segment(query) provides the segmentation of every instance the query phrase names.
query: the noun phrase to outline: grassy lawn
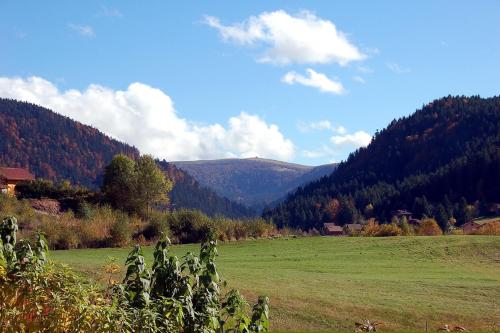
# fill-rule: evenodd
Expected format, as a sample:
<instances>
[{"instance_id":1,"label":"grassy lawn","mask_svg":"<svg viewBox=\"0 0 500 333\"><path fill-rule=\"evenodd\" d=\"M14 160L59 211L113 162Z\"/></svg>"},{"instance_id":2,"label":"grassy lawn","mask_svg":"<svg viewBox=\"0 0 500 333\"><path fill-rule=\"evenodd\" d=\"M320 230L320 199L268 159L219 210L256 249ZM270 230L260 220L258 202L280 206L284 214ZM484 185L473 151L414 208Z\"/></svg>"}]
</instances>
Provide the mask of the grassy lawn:
<instances>
[{"instance_id":1,"label":"grassy lawn","mask_svg":"<svg viewBox=\"0 0 500 333\"><path fill-rule=\"evenodd\" d=\"M223 278L228 280L229 287L240 289L252 304L258 295L267 295L271 298L272 329L282 331L353 330L353 322L367 319L383 321L382 330L423 330L427 321L430 329L434 329L446 323L461 325L473 330L491 331L500 330L500 236L444 236L438 237L346 238L322 237L292 239L243 241L220 244L219 249L218 267ZM53 251L50 256L54 261L66 263L78 271L101 283L106 278L99 272L109 256L116 257L120 263L124 262L129 249L89 249L85 250ZM188 251L198 252L199 245L181 245L173 247L172 252L180 257ZM144 252L148 260L152 259L152 247L147 247Z\"/></svg>"}]
</instances>

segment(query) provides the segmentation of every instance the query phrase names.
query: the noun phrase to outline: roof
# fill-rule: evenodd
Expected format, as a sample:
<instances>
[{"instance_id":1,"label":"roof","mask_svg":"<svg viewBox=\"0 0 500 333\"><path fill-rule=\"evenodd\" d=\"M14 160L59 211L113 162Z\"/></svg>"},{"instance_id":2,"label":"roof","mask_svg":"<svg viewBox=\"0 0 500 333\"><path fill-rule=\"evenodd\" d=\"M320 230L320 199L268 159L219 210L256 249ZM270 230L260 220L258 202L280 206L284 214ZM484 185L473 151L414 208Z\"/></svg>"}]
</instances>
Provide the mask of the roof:
<instances>
[{"instance_id":1,"label":"roof","mask_svg":"<svg viewBox=\"0 0 500 333\"><path fill-rule=\"evenodd\" d=\"M396 210L392 212L392 215L412 215L412 213L406 210L403 210L399 209L401 210Z\"/></svg>"},{"instance_id":2,"label":"roof","mask_svg":"<svg viewBox=\"0 0 500 333\"><path fill-rule=\"evenodd\" d=\"M340 226L338 226L333 223L324 223L323 226L327 231L332 232L343 232L343 228Z\"/></svg>"},{"instance_id":3,"label":"roof","mask_svg":"<svg viewBox=\"0 0 500 333\"><path fill-rule=\"evenodd\" d=\"M475 222L477 221L470 221L468 222L467 222L461 225L461 227L470 226L475 226L477 227L481 225L482 224Z\"/></svg>"},{"instance_id":4,"label":"roof","mask_svg":"<svg viewBox=\"0 0 500 333\"><path fill-rule=\"evenodd\" d=\"M362 225L360 224L346 224L345 227L349 229L356 230L360 230L362 229Z\"/></svg>"},{"instance_id":5,"label":"roof","mask_svg":"<svg viewBox=\"0 0 500 333\"><path fill-rule=\"evenodd\" d=\"M0 167L0 177L5 179L8 180L18 181L27 180L34 180L35 176L28 171L27 169L21 168L16 168Z\"/></svg>"}]
</instances>

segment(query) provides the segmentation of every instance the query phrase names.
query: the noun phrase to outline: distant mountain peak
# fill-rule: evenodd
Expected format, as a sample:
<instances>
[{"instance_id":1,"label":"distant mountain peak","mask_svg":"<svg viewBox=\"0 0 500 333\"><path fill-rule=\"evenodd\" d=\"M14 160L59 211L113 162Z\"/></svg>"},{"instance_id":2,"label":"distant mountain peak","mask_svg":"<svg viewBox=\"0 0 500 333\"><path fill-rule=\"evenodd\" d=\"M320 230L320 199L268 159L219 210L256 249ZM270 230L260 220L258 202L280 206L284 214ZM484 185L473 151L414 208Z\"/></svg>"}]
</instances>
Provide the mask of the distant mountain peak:
<instances>
[{"instance_id":1,"label":"distant mountain peak","mask_svg":"<svg viewBox=\"0 0 500 333\"><path fill-rule=\"evenodd\" d=\"M210 160L186 161L171 162L177 167L189 173L203 185L212 188L220 195L252 207L262 208L284 198L289 192L306 183L320 178L331 173L335 170L336 164L329 164L316 167L258 157L249 158L230 158Z\"/></svg>"}]
</instances>

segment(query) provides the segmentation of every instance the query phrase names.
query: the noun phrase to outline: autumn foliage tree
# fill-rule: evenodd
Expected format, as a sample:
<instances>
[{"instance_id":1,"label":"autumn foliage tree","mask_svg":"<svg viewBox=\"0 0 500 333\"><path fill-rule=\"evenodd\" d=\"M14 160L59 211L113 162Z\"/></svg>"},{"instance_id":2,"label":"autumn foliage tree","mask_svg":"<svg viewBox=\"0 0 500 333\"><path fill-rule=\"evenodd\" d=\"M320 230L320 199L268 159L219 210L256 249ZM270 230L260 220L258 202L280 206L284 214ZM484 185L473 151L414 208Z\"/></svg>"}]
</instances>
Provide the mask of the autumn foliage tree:
<instances>
[{"instance_id":1,"label":"autumn foliage tree","mask_svg":"<svg viewBox=\"0 0 500 333\"><path fill-rule=\"evenodd\" d=\"M442 231L435 219L431 218L427 218L422 220L419 228L418 229L418 235L425 236L433 236L442 235Z\"/></svg>"}]
</instances>

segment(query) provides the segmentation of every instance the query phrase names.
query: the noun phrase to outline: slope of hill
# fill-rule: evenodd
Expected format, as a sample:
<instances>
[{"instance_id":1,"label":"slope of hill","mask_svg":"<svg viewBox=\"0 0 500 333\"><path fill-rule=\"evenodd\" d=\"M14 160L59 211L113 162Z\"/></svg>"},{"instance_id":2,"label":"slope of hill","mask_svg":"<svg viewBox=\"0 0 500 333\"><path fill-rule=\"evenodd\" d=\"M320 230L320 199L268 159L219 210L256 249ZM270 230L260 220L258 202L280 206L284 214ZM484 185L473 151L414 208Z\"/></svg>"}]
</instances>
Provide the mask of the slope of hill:
<instances>
[{"instance_id":1,"label":"slope of hill","mask_svg":"<svg viewBox=\"0 0 500 333\"><path fill-rule=\"evenodd\" d=\"M218 194L248 206L261 208L285 197L289 192L310 181L318 179L333 172L336 166L332 164L315 167L258 158L249 158L247 159L229 159L194 161L187 161L171 162L179 168L189 173L202 184L215 190Z\"/></svg>"},{"instance_id":2,"label":"slope of hill","mask_svg":"<svg viewBox=\"0 0 500 333\"><path fill-rule=\"evenodd\" d=\"M0 98L0 166L24 167L29 169L38 177L55 181L64 180L69 180L74 184L82 185L94 189L100 187L104 168L116 154L122 153L134 158L139 157L139 152L136 148L120 142L105 135L96 129L55 113L48 109L33 104ZM192 208L199 209L210 215L223 215L231 217L236 217L252 215L252 211L243 206L221 197L211 190L202 186L187 173L178 169L172 164L163 161L159 162L160 167L174 180L175 185L171 195L171 201L175 208Z\"/></svg>"},{"instance_id":3,"label":"slope of hill","mask_svg":"<svg viewBox=\"0 0 500 333\"><path fill-rule=\"evenodd\" d=\"M387 128L375 135L370 145L353 153L346 162L341 163L332 175L299 189L275 209L267 210L263 215L279 225L299 226L305 228L320 227L323 222L337 219L339 211L335 207L339 202L349 208L346 213L351 216L367 211L366 215L372 215L386 221L390 219L391 211L397 209L413 209L417 215L434 215L457 216L460 210L459 204L474 203L474 207L481 212L491 203L500 203L500 97L487 98L473 97L448 97L432 102L410 116L392 121ZM334 198L341 200L332 204Z\"/></svg>"}]
</instances>

